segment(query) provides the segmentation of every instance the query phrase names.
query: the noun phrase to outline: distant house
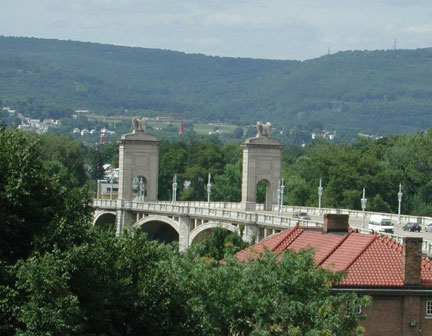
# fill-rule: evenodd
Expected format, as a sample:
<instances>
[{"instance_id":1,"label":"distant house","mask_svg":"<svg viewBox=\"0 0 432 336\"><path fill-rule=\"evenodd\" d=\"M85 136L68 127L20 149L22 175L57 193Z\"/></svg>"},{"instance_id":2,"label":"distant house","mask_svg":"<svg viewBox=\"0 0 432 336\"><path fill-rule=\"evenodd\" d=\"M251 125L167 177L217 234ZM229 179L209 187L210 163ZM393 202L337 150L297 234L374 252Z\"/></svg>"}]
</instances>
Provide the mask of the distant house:
<instances>
[{"instance_id":1,"label":"distant house","mask_svg":"<svg viewBox=\"0 0 432 336\"><path fill-rule=\"evenodd\" d=\"M296 227L286 230L237 253L236 257L241 260L247 260L251 258L258 258L265 250L280 252L286 249L293 249L297 251L307 248L313 248L315 252L315 261L317 265L335 271L346 271L347 275L340 284L332 288L333 293L350 291L373 296L373 305L364 311L367 316L366 320L360 322L366 329L365 335L393 336L422 335L432 335L432 262L421 254L422 238L406 237L403 245L386 236L359 233L349 228L347 215L326 215L324 228Z\"/></svg>"},{"instance_id":2,"label":"distant house","mask_svg":"<svg viewBox=\"0 0 432 336\"><path fill-rule=\"evenodd\" d=\"M101 133L111 134L115 134L115 131L112 131L108 129L104 128L102 128L101 131Z\"/></svg>"},{"instance_id":3,"label":"distant house","mask_svg":"<svg viewBox=\"0 0 432 336\"><path fill-rule=\"evenodd\" d=\"M360 137L373 139L375 140L383 138L382 136L378 136L367 134L362 133L358 133L359 138Z\"/></svg>"},{"instance_id":4,"label":"distant house","mask_svg":"<svg viewBox=\"0 0 432 336\"><path fill-rule=\"evenodd\" d=\"M311 133L311 137L313 140L318 138L322 138L327 139L333 141L336 136L336 131L324 131L322 132L313 132Z\"/></svg>"},{"instance_id":5,"label":"distant house","mask_svg":"<svg viewBox=\"0 0 432 336\"><path fill-rule=\"evenodd\" d=\"M88 135L90 133L88 129L82 129L80 133L82 137L83 136Z\"/></svg>"},{"instance_id":6,"label":"distant house","mask_svg":"<svg viewBox=\"0 0 432 336\"><path fill-rule=\"evenodd\" d=\"M34 128L40 128L41 126L41 121L38 119L30 119L29 122L30 126Z\"/></svg>"},{"instance_id":7,"label":"distant house","mask_svg":"<svg viewBox=\"0 0 432 336\"><path fill-rule=\"evenodd\" d=\"M16 110L14 110L9 107L4 107L1 109L7 112L8 112L9 115L12 116L15 114Z\"/></svg>"}]
</instances>

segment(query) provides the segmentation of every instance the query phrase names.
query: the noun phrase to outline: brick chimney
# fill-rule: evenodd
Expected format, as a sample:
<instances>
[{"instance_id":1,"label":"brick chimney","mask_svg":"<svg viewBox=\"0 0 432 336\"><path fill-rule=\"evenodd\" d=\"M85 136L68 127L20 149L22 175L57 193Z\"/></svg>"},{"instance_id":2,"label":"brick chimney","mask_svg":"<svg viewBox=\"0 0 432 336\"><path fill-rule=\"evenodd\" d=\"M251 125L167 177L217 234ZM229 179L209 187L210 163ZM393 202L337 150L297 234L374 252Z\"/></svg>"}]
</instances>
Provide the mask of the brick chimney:
<instances>
[{"instance_id":1,"label":"brick chimney","mask_svg":"<svg viewBox=\"0 0 432 336\"><path fill-rule=\"evenodd\" d=\"M349 215L341 214L325 214L324 217L324 226L323 231L327 233L328 232L348 232L349 224Z\"/></svg>"},{"instance_id":2,"label":"brick chimney","mask_svg":"<svg viewBox=\"0 0 432 336\"><path fill-rule=\"evenodd\" d=\"M423 239L415 237L405 237L403 245L402 262L402 276L404 285L408 286L413 285L417 286L421 285L421 272L422 250L422 243Z\"/></svg>"}]
</instances>

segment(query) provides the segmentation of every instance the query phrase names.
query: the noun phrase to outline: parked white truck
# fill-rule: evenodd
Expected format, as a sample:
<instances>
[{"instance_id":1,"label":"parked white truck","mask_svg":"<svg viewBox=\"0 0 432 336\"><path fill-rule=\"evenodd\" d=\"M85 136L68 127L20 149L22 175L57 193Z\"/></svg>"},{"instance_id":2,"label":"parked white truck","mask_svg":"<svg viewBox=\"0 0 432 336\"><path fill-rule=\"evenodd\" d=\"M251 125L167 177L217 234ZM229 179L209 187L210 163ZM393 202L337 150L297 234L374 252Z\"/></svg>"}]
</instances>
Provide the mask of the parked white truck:
<instances>
[{"instance_id":1,"label":"parked white truck","mask_svg":"<svg viewBox=\"0 0 432 336\"><path fill-rule=\"evenodd\" d=\"M381 215L371 215L370 217L368 229L379 232L394 233L394 225L391 221L390 217Z\"/></svg>"}]
</instances>

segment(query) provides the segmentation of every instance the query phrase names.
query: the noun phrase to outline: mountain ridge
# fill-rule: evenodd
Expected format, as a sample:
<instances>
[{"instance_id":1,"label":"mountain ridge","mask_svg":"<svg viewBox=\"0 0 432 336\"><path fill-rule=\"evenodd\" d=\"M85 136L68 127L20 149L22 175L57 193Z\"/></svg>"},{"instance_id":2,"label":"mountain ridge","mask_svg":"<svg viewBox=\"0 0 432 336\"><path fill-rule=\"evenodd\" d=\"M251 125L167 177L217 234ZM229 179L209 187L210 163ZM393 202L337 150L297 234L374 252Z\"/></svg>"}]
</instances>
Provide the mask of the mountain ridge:
<instances>
[{"instance_id":1,"label":"mountain ridge","mask_svg":"<svg viewBox=\"0 0 432 336\"><path fill-rule=\"evenodd\" d=\"M47 104L88 109L101 114L120 114L125 110L152 110L162 114L171 114L181 118L192 118L204 121L249 121L265 119L285 128L295 127L312 128L316 123L327 129L349 128L380 135L421 131L428 128L432 122L432 88L429 81L432 76L432 48L409 50L345 51L304 61L274 60L210 56L166 50L108 45L97 43L0 36L0 76L4 79L0 85L0 98L6 100L36 98Z\"/></svg>"}]
</instances>

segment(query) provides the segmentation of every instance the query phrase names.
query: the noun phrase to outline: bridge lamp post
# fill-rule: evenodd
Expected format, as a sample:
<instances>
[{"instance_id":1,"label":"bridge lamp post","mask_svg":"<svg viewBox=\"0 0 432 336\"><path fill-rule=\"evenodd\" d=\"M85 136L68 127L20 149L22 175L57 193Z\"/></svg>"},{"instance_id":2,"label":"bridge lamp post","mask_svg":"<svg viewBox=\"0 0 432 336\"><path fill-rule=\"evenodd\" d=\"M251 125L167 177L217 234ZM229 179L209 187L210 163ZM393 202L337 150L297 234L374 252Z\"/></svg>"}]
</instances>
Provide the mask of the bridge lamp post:
<instances>
[{"instance_id":1,"label":"bridge lamp post","mask_svg":"<svg viewBox=\"0 0 432 336\"><path fill-rule=\"evenodd\" d=\"M285 187L284 183L284 179L282 177L281 188L280 194L281 192L280 199L280 206L282 209L283 203L284 191Z\"/></svg>"},{"instance_id":2,"label":"bridge lamp post","mask_svg":"<svg viewBox=\"0 0 432 336\"><path fill-rule=\"evenodd\" d=\"M210 204L211 188L212 184L211 183L211 175L209 172L208 176L207 191L208 196L207 198L208 206L210 209Z\"/></svg>"},{"instance_id":3,"label":"bridge lamp post","mask_svg":"<svg viewBox=\"0 0 432 336\"><path fill-rule=\"evenodd\" d=\"M321 204L323 192L322 182L322 179L320 178L319 186L318 188L319 204L319 213L321 216L322 212Z\"/></svg>"},{"instance_id":4,"label":"bridge lamp post","mask_svg":"<svg viewBox=\"0 0 432 336\"><path fill-rule=\"evenodd\" d=\"M398 199L398 225L402 224L401 223L401 206L402 198L403 194L401 188L401 183L399 186L399 192L397 193Z\"/></svg>"},{"instance_id":5,"label":"bridge lamp post","mask_svg":"<svg viewBox=\"0 0 432 336\"><path fill-rule=\"evenodd\" d=\"M111 174L110 179L110 200L112 200L113 196L113 177Z\"/></svg>"},{"instance_id":6,"label":"bridge lamp post","mask_svg":"<svg viewBox=\"0 0 432 336\"><path fill-rule=\"evenodd\" d=\"M361 200L362 214L362 227L365 228L365 211L367 203L367 198L365 196L365 188L363 188L363 196Z\"/></svg>"},{"instance_id":7,"label":"bridge lamp post","mask_svg":"<svg viewBox=\"0 0 432 336\"><path fill-rule=\"evenodd\" d=\"M281 180L278 181L277 196L278 207L277 210L277 214L280 215L281 205Z\"/></svg>"},{"instance_id":8,"label":"bridge lamp post","mask_svg":"<svg viewBox=\"0 0 432 336\"><path fill-rule=\"evenodd\" d=\"M177 181L177 176L175 175L173 179L172 188L172 203L176 204L176 197L178 184Z\"/></svg>"}]
</instances>

